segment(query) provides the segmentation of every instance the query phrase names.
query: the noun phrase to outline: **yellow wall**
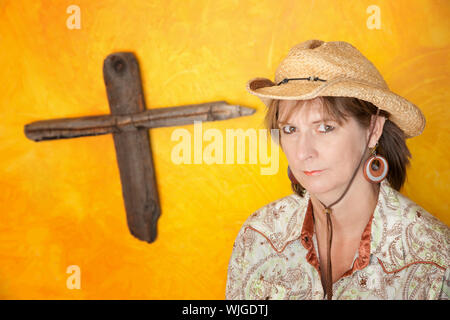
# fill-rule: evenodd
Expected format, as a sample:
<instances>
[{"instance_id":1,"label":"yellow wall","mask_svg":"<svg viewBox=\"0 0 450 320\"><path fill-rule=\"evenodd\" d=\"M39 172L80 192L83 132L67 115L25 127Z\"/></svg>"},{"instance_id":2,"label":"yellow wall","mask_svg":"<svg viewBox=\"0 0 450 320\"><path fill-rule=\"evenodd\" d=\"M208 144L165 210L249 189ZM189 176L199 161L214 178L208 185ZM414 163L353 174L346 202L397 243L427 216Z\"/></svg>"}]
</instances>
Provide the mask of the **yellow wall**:
<instances>
[{"instance_id":1,"label":"yellow wall","mask_svg":"<svg viewBox=\"0 0 450 320\"><path fill-rule=\"evenodd\" d=\"M262 128L264 106L258 98L246 93L245 82L256 75L273 78L276 67L292 46L307 39L342 40L352 43L374 62L393 91L411 100L423 110L428 122L424 134L407 142L413 157L406 184L402 192L444 222L450 224L448 192L449 176L449 48L449 1L305 1L216 1L175 1L109 0L31 1L1 0L0 5L0 109L2 117L0 124L0 299L223 299L228 261L236 234L244 221L253 211L274 200L291 193L286 172L287 163L284 155L280 153L280 170L276 175L262 176L259 164L174 165L171 161L171 151L176 142L169 141L174 128L151 129L150 134L162 209L156 243L148 244L132 237L128 231L113 141L110 135L34 143L23 135L23 125L38 120L109 113L102 72L103 59L113 51L134 51L139 59L147 108L153 108L221 100L258 109L253 116L219 122L204 123L202 128L232 129ZM374 3L381 8L381 30L369 30L365 24L369 16L365 9ZM67 6L77 4L81 10L81 30L66 28ZM81 290L68 290L66 268L75 264L81 268ZM183 126L193 134L193 125Z\"/></svg>"}]
</instances>

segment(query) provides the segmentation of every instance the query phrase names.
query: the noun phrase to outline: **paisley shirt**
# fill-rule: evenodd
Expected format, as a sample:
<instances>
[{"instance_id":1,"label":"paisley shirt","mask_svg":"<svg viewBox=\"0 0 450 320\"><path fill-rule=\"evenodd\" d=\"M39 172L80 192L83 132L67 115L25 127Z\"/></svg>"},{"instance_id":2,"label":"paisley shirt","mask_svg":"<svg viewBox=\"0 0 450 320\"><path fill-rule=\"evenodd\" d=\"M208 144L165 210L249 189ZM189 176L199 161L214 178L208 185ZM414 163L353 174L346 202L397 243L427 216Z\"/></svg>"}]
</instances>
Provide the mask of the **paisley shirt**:
<instances>
[{"instance_id":1,"label":"paisley shirt","mask_svg":"<svg viewBox=\"0 0 450 320\"><path fill-rule=\"evenodd\" d=\"M355 255L351 268L333 283L333 299L448 299L450 295L450 229L418 205L391 187L387 180L382 180L380 188L380 192L375 210L361 237L360 246ZM317 244L312 217L312 205L308 191L302 198L295 193L270 203L253 213L244 223L237 236L229 262L226 289L226 299L325 299L325 293L322 286L317 255Z\"/></svg>"}]
</instances>

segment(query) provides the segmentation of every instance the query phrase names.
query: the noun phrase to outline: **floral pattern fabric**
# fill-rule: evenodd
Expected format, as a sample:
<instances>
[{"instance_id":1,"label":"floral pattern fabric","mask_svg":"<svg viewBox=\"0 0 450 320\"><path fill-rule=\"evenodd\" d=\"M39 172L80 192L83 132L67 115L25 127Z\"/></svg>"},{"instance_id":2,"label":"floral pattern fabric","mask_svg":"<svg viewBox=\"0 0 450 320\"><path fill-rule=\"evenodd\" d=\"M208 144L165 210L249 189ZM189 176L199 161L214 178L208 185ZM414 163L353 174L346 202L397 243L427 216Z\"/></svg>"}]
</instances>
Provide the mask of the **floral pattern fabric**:
<instances>
[{"instance_id":1,"label":"floral pattern fabric","mask_svg":"<svg viewBox=\"0 0 450 320\"><path fill-rule=\"evenodd\" d=\"M360 246L354 257L352 268L333 284L333 299L448 299L450 295L450 229L421 207L391 187L387 180L382 180L377 205L370 221L362 235ZM245 222L238 233L229 262L226 289L226 299L325 299L325 293L322 286L317 258L317 240L311 229L311 206L310 196L307 191L304 197L293 194L272 202L253 213Z\"/></svg>"}]
</instances>

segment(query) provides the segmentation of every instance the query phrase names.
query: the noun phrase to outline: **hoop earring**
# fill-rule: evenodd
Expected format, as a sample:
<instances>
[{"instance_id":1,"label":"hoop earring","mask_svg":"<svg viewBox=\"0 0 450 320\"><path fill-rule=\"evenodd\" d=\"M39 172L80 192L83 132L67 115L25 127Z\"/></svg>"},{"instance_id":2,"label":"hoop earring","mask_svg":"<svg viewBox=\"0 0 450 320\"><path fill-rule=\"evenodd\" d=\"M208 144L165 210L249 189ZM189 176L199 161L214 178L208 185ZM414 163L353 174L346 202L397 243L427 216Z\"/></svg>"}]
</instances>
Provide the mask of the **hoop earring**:
<instances>
[{"instance_id":1,"label":"hoop earring","mask_svg":"<svg viewBox=\"0 0 450 320\"><path fill-rule=\"evenodd\" d=\"M289 180L290 178L291 183L295 184L299 184L298 182L292 173L289 167L289 165L287 169Z\"/></svg>"},{"instance_id":2,"label":"hoop earring","mask_svg":"<svg viewBox=\"0 0 450 320\"><path fill-rule=\"evenodd\" d=\"M376 155L376 150L378 143L375 146L372 151L372 156L367 159L364 165L364 169L363 173L366 180L372 183L379 183L386 178L389 168L387 160L383 157L379 155Z\"/></svg>"}]
</instances>

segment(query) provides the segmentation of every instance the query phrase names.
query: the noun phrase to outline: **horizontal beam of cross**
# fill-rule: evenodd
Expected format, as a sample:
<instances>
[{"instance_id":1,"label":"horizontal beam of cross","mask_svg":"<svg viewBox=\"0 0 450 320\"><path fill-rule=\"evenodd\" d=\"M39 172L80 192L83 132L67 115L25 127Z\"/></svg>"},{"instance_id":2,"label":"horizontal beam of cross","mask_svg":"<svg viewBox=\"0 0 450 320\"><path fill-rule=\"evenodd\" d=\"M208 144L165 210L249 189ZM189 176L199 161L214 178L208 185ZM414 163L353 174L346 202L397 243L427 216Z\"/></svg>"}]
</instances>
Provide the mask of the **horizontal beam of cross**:
<instances>
[{"instance_id":1,"label":"horizontal beam of cross","mask_svg":"<svg viewBox=\"0 0 450 320\"><path fill-rule=\"evenodd\" d=\"M156 108L133 114L125 115L101 115L71 118L64 118L38 121L25 125L24 131L26 136L33 141L51 140L65 138L72 138L86 136L92 136L129 131L133 131L144 128L149 129L154 128L192 124L196 121L209 121L224 120L253 114L256 110L251 108L235 105L230 105L223 101L218 101L199 104L162 108Z\"/></svg>"}]
</instances>

